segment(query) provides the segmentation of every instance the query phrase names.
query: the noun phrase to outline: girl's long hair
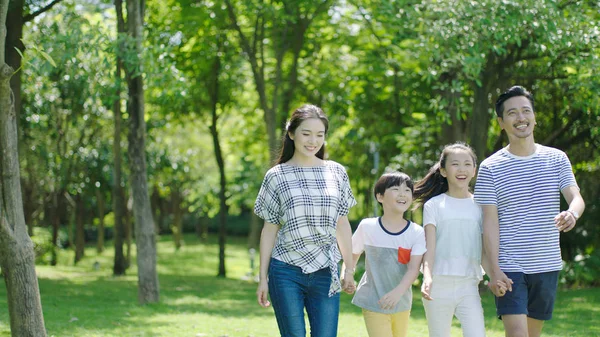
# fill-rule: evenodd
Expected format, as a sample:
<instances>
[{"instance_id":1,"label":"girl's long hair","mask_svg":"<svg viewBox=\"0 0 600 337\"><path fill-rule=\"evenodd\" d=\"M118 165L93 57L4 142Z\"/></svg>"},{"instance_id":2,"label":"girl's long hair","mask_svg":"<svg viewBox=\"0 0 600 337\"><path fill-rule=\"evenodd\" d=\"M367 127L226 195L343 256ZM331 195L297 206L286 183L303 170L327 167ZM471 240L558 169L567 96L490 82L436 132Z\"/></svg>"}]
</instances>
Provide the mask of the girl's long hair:
<instances>
[{"instance_id":1,"label":"girl's long hair","mask_svg":"<svg viewBox=\"0 0 600 337\"><path fill-rule=\"evenodd\" d=\"M293 157L295 149L294 142L288 134L292 133L292 135L302 122L311 118L316 118L321 120L325 127L325 133L327 133L329 122L322 109L314 105L306 104L300 107L293 112L288 123L286 125L286 129L282 139L282 144L278 158L274 164L281 164L287 162ZM325 144L323 144L319 151L314 155L320 159L324 159L325 153Z\"/></svg>"},{"instance_id":2,"label":"girl's long hair","mask_svg":"<svg viewBox=\"0 0 600 337\"><path fill-rule=\"evenodd\" d=\"M425 177L417 182L414 187L413 200L414 207L417 208L425 203L432 198L443 193L447 192L449 188L447 179L441 174L441 168L445 168L447 158L450 153L457 151L466 151L473 158L473 165L477 165L477 159L475 154L471 147L465 143L461 142L446 145L443 149L439 161L432 166Z\"/></svg>"}]
</instances>

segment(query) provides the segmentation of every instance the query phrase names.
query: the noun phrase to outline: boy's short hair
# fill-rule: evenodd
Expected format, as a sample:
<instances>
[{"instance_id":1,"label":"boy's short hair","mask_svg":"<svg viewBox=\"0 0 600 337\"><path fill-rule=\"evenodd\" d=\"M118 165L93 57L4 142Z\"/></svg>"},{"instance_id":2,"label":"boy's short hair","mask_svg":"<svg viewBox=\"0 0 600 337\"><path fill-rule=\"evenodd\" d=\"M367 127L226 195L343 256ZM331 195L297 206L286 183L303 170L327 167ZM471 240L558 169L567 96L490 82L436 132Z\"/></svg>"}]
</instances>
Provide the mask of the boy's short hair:
<instances>
[{"instance_id":1,"label":"boy's short hair","mask_svg":"<svg viewBox=\"0 0 600 337\"><path fill-rule=\"evenodd\" d=\"M378 194L384 195L386 190L392 187L401 186L404 182L406 185L413 193L414 191L414 185L412 179L407 174L400 172L396 171L394 172L386 173L381 176L376 183L374 189L374 195L376 199Z\"/></svg>"}]
</instances>

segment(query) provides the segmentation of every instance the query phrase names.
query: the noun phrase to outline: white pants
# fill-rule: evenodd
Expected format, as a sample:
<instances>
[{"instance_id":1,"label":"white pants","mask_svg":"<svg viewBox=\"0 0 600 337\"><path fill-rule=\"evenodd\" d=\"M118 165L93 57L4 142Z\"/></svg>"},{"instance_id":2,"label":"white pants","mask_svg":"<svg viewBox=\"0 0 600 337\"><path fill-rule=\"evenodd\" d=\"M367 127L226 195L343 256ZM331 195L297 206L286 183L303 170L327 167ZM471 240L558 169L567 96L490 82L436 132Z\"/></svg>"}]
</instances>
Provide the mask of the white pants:
<instances>
[{"instance_id":1,"label":"white pants","mask_svg":"<svg viewBox=\"0 0 600 337\"><path fill-rule=\"evenodd\" d=\"M434 275L430 294L433 300L422 299L428 323L429 333L429 337L450 337L451 327L453 316L457 317L461 324L464 337L485 337L485 331L483 311L478 290L479 279L456 276L442 276Z\"/></svg>"}]
</instances>

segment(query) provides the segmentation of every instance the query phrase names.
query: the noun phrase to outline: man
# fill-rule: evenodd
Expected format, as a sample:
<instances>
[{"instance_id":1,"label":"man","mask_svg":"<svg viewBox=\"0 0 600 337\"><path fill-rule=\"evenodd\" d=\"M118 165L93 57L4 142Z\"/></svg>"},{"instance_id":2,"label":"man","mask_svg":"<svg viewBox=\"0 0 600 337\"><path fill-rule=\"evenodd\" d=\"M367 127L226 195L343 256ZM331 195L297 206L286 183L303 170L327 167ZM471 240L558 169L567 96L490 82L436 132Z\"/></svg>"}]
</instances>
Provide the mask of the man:
<instances>
[{"instance_id":1,"label":"man","mask_svg":"<svg viewBox=\"0 0 600 337\"><path fill-rule=\"evenodd\" d=\"M480 166L475 189L475 199L482 207L483 214L484 248L490 264L490 287L496 298L497 314L503 321L507 337L540 337L544 321L551 319L558 282L558 275L562 267L559 239L560 232L569 232L574 226L586 207L575 180L569 159L564 152L535 143L533 133L536 124L533 96L521 86L515 86L500 95L496 102L496 110L498 123L508 136L509 145L484 160ZM560 192L569 204L567 211L560 211ZM509 290L504 292L502 284Z\"/></svg>"}]
</instances>

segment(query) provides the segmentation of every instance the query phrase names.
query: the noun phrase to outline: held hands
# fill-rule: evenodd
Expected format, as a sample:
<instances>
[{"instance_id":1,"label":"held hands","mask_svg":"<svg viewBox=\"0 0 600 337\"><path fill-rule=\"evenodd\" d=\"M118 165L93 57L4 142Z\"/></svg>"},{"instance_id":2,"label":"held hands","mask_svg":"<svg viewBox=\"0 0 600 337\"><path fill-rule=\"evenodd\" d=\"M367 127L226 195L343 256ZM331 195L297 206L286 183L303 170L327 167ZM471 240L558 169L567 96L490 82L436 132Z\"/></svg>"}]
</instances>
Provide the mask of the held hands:
<instances>
[{"instance_id":1,"label":"held hands","mask_svg":"<svg viewBox=\"0 0 600 337\"><path fill-rule=\"evenodd\" d=\"M270 306L270 302L268 300L268 284L267 280L261 280L259 283L257 291L257 299L259 304L264 308L266 308Z\"/></svg>"},{"instance_id":2,"label":"held hands","mask_svg":"<svg viewBox=\"0 0 600 337\"><path fill-rule=\"evenodd\" d=\"M341 281L342 290L347 293L349 294L353 294L355 292L356 288L356 284L354 278L354 271L349 269L346 269L342 278Z\"/></svg>"},{"instance_id":3,"label":"held hands","mask_svg":"<svg viewBox=\"0 0 600 337\"><path fill-rule=\"evenodd\" d=\"M423 283L421 289L421 293L423 298L427 300L433 300L433 298L431 296L432 278L430 277L424 277L423 279Z\"/></svg>"},{"instance_id":4,"label":"held hands","mask_svg":"<svg viewBox=\"0 0 600 337\"><path fill-rule=\"evenodd\" d=\"M379 305L381 309L386 310L392 310L397 305L401 298L403 294L403 293L398 290L398 286L396 288L384 295L378 302Z\"/></svg>"},{"instance_id":5,"label":"held hands","mask_svg":"<svg viewBox=\"0 0 600 337\"><path fill-rule=\"evenodd\" d=\"M505 295L507 291L512 291L512 287L513 281L507 277L505 273L500 270L492 274L488 286L492 292L496 297L501 297Z\"/></svg>"},{"instance_id":6,"label":"held hands","mask_svg":"<svg viewBox=\"0 0 600 337\"><path fill-rule=\"evenodd\" d=\"M559 231L567 232L571 230L575 227L577 219L576 218L574 214L569 211L564 211L560 213L554 218L555 225Z\"/></svg>"}]
</instances>

